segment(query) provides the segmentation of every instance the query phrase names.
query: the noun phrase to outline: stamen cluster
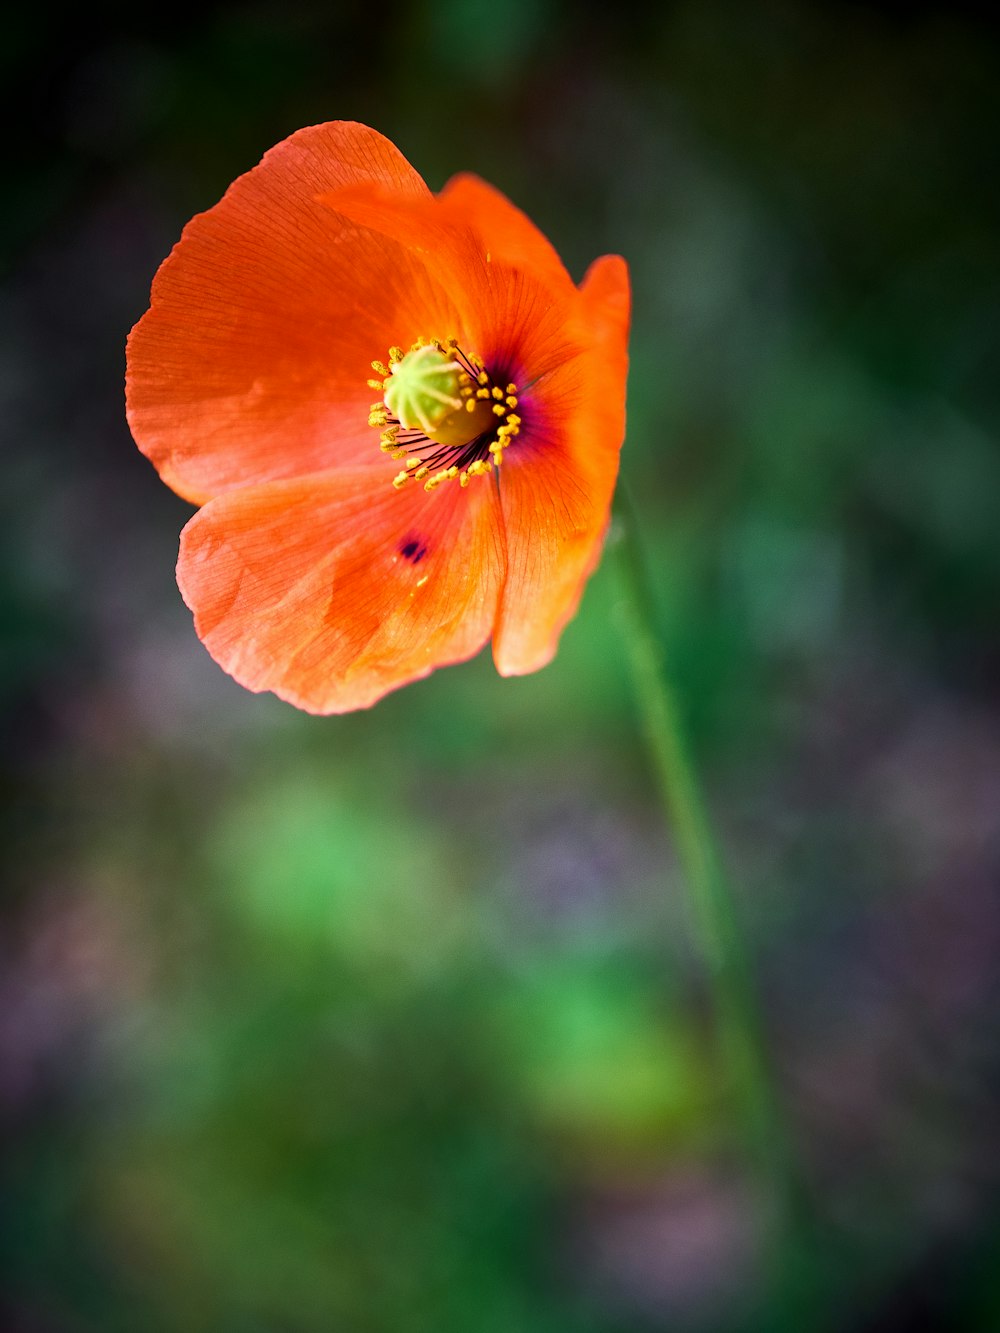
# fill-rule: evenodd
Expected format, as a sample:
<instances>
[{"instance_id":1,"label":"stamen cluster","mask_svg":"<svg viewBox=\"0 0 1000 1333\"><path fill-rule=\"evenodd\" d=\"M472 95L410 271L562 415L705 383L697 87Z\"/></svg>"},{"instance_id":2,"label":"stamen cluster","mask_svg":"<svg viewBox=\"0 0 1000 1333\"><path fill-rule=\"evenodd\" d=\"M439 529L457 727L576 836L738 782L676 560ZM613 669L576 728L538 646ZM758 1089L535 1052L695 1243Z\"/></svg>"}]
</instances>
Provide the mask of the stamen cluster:
<instances>
[{"instance_id":1,"label":"stamen cluster","mask_svg":"<svg viewBox=\"0 0 1000 1333\"><path fill-rule=\"evenodd\" d=\"M521 418L517 415L518 389L512 381L503 386L495 382L479 357L464 353L453 336L445 340L417 341L406 354L398 345L389 349L388 364L376 360L370 364L381 379L368 379L369 387L383 392L383 398L370 406L369 425L380 431L380 450L398 460L405 459L405 466L392 481L397 490L411 480L422 481L427 492L456 477L463 488L475 477L487 475L502 464L504 451L521 430ZM407 400L405 409L392 381L397 367L424 358L433 359L434 384L424 408Z\"/></svg>"}]
</instances>

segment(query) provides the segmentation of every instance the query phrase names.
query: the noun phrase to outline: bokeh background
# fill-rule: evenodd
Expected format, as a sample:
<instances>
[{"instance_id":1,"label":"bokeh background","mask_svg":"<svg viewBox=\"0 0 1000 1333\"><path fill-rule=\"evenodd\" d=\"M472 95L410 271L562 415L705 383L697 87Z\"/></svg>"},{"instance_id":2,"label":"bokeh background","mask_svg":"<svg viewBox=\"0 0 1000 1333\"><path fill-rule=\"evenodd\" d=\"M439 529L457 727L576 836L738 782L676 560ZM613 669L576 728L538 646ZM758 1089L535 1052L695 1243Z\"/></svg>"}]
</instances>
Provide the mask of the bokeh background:
<instances>
[{"instance_id":1,"label":"bokeh background","mask_svg":"<svg viewBox=\"0 0 1000 1333\"><path fill-rule=\"evenodd\" d=\"M1000 1327L998 948L1000 944L1000 453L999 58L990 5L684 1L660 6L476 0L381 6L285 1L181 10L25 4L3 20L7 119L0 359L3 854L8 867L0 941L0 1121L3 1133L0 1329L37 1333L650 1333L654 1330L992 1330ZM644 528L663 635L755 952L767 1029L812 1215L793 1326L764 1281L761 1204L745 1164L671 841L661 825L621 657L614 567L604 561L552 667L527 679L500 681L486 657L412 686L361 715L317 720L232 684L200 648L172 579L177 533L190 513L136 452L122 417L123 342L181 225L294 128L331 118L362 119L392 137L435 187L467 168L500 186L548 231L577 277L597 253L623 252L634 270L635 317L625 474Z\"/></svg>"}]
</instances>

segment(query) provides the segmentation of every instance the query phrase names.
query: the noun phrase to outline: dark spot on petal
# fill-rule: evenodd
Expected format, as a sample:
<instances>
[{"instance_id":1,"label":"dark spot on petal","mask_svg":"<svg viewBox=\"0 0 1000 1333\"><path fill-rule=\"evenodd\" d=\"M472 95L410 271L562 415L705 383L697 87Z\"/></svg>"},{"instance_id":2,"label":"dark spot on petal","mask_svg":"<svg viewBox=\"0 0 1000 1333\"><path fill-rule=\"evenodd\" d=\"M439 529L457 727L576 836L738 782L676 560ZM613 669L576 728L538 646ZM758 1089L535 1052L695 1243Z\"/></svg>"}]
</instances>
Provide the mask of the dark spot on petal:
<instances>
[{"instance_id":1,"label":"dark spot on petal","mask_svg":"<svg viewBox=\"0 0 1000 1333\"><path fill-rule=\"evenodd\" d=\"M427 553L427 546L423 544L419 538L408 537L399 549L401 554L408 560L415 565L420 562Z\"/></svg>"}]
</instances>

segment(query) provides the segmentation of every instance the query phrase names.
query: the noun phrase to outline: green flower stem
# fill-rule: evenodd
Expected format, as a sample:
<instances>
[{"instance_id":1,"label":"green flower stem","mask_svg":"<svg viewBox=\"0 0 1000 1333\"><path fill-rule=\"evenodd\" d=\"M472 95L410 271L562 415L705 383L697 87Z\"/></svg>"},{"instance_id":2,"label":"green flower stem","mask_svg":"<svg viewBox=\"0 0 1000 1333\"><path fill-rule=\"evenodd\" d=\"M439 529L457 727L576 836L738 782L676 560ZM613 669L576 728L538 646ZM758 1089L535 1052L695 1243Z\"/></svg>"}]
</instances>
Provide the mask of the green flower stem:
<instances>
[{"instance_id":1,"label":"green flower stem","mask_svg":"<svg viewBox=\"0 0 1000 1333\"><path fill-rule=\"evenodd\" d=\"M747 949L684 730L676 697L665 668L631 504L620 488L612 543L622 586L626 649L644 733L659 787L668 828L674 839L687 887L698 944L707 968L722 1055L732 1080L744 1137L775 1229L776 1259L784 1268L791 1259L790 1238L798 1209L795 1179L784 1120L767 1059L761 1019ZM778 1281L787 1288L789 1273Z\"/></svg>"}]
</instances>

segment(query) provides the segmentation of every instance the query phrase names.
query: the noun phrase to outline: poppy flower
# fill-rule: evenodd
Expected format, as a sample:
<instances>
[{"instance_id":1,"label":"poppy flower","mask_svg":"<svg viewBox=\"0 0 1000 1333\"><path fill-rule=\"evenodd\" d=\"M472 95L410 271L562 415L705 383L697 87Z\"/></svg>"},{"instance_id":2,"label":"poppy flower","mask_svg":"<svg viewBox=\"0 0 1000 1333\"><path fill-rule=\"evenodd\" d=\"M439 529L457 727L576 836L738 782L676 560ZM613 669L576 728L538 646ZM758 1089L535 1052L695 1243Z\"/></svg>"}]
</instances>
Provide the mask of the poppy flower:
<instances>
[{"instance_id":1,"label":"poppy flower","mask_svg":"<svg viewBox=\"0 0 1000 1333\"><path fill-rule=\"evenodd\" d=\"M545 236L499 192L472 175L459 175L435 196L391 142L363 125L335 122L304 129L272 149L209 210L193 219L154 279L150 306L128 341L127 411L134 438L168 485L199 508L182 532L176 577L201 639L220 665L251 691L267 690L313 713L336 713L369 706L389 691L475 654L491 637L496 668L506 676L534 671L549 662L601 551L623 438L629 304L627 267L617 255L598 259L577 288Z\"/></svg>"}]
</instances>

